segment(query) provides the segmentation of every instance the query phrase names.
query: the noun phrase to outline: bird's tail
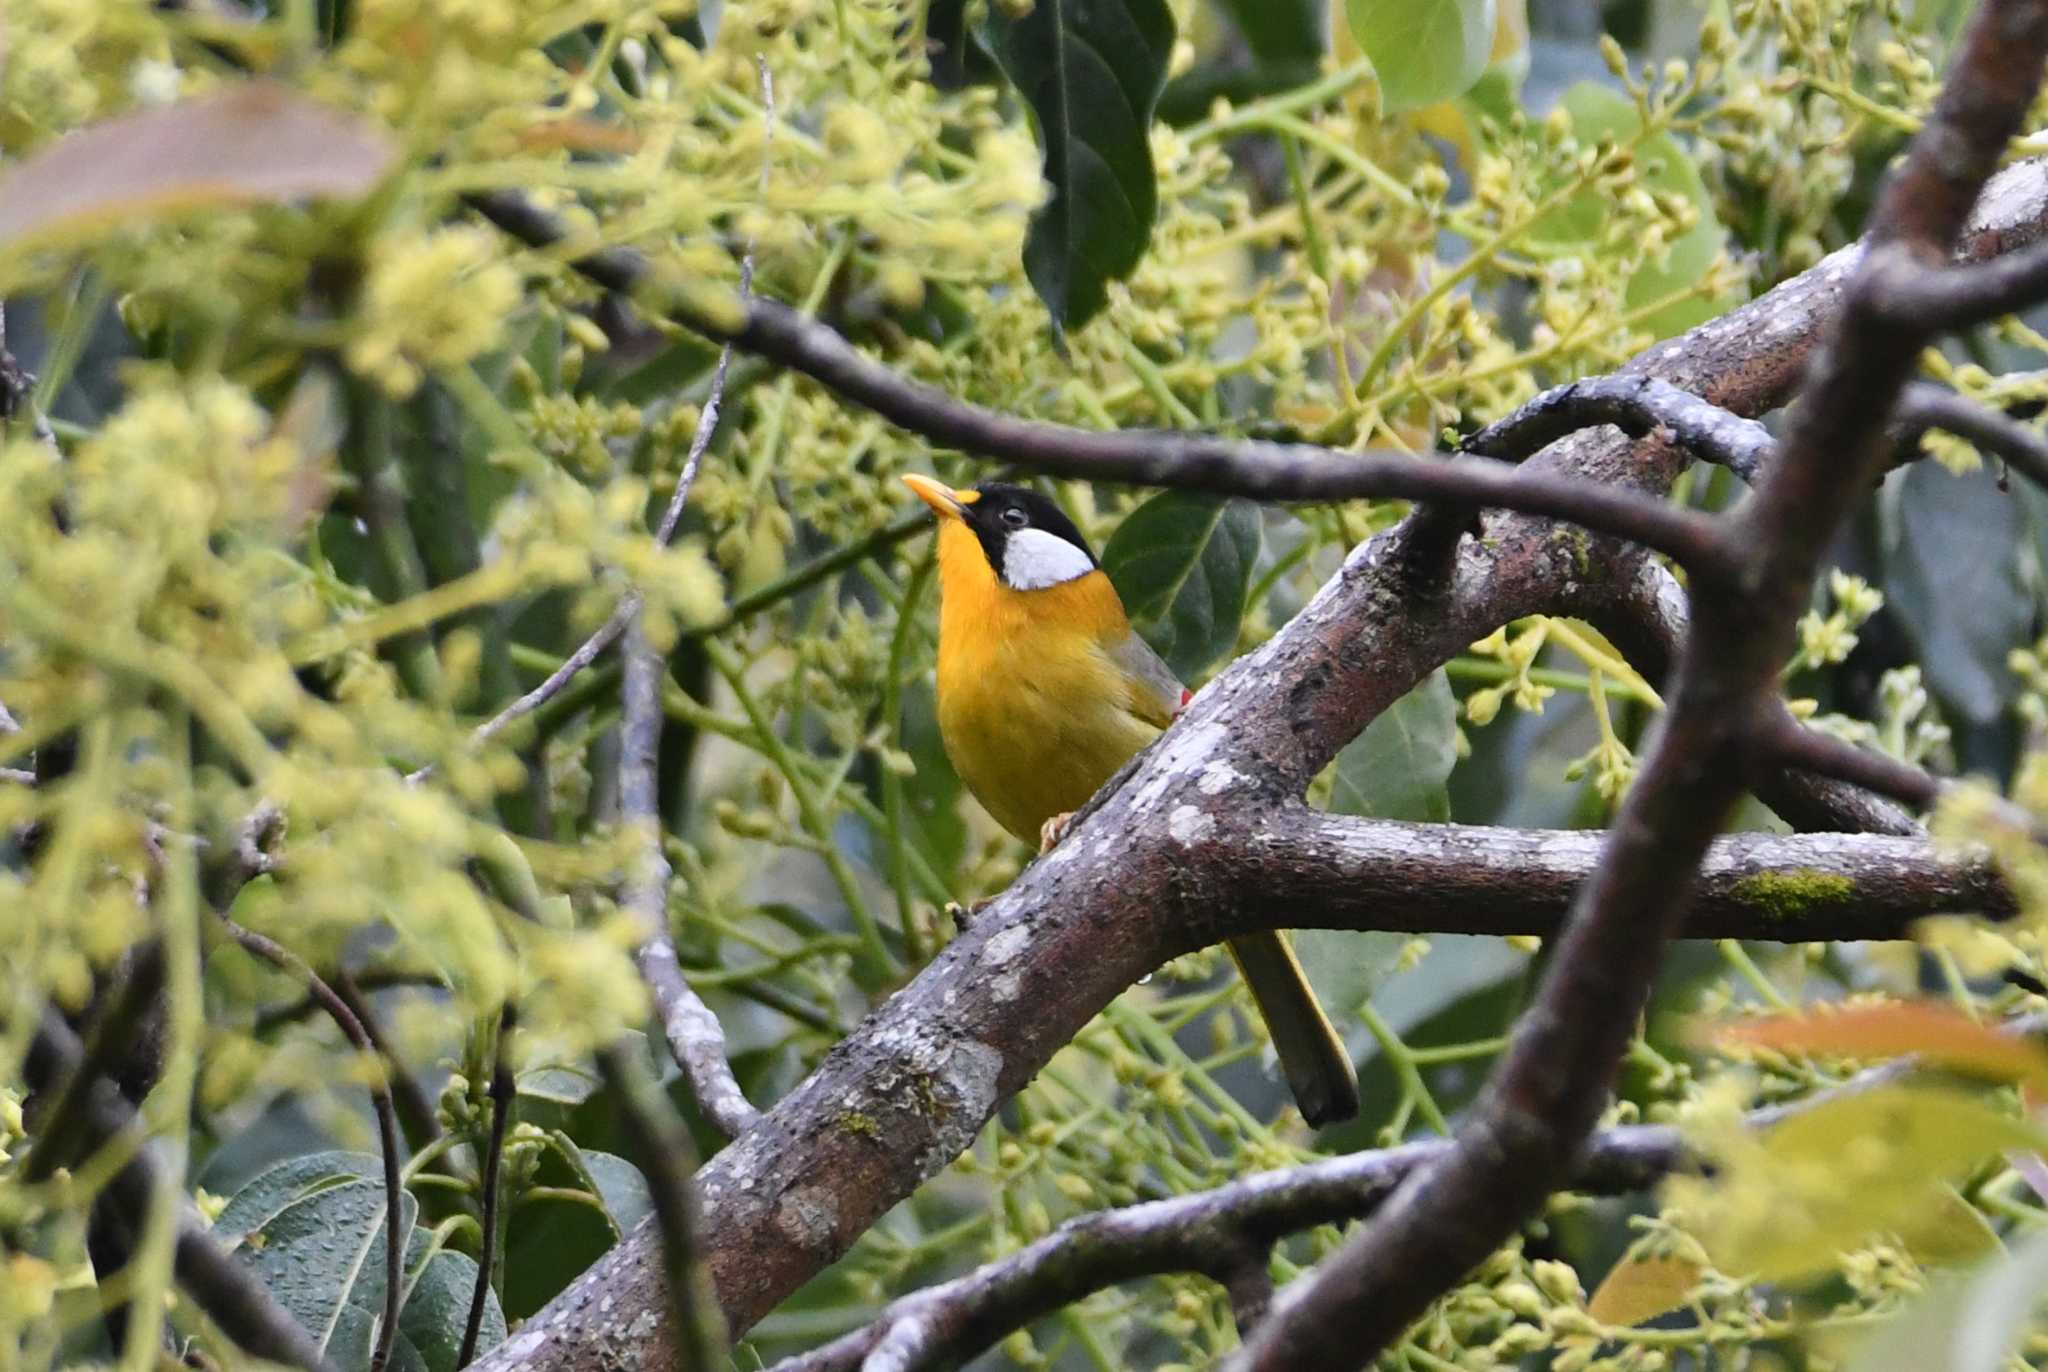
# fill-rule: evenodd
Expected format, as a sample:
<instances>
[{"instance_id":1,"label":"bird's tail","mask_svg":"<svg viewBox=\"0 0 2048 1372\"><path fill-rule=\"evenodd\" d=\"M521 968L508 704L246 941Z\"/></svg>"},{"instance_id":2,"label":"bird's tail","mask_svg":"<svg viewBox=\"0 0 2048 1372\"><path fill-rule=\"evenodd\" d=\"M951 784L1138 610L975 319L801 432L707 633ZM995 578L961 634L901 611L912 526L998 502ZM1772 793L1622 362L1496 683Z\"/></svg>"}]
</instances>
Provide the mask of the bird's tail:
<instances>
[{"instance_id":1,"label":"bird's tail","mask_svg":"<svg viewBox=\"0 0 2048 1372\"><path fill-rule=\"evenodd\" d=\"M1344 1044L1317 1001L1301 965L1283 934L1277 932L1239 937L1227 945L1265 1021L1285 1077L1304 1118L1315 1127L1349 1119L1359 1112L1360 1100L1357 1074Z\"/></svg>"}]
</instances>

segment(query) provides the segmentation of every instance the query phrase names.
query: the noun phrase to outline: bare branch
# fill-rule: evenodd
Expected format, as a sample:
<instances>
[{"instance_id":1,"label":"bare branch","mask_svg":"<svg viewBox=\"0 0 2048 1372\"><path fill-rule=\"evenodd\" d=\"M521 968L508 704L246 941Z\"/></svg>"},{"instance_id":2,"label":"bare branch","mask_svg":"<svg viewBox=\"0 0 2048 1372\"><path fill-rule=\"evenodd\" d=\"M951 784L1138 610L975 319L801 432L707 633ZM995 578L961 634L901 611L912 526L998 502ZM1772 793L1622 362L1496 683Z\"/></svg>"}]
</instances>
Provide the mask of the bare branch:
<instances>
[{"instance_id":1,"label":"bare branch","mask_svg":"<svg viewBox=\"0 0 2048 1372\"><path fill-rule=\"evenodd\" d=\"M622 904L639 919L642 935L634 960L652 995L666 1041L706 1116L729 1138L736 1138L760 1118L732 1073L721 1023L683 976L669 922L666 893L671 870L663 852L657 800L656 769L662 715L660 693L666 665L646 642L636 621L627 631L620 731L619 810L623 822L641 828L643 849L622 893Z\"/></svg>"},{"instance_id":2,"label":"bare branch","mask_svg":"<svg viewBox=\"0 0 2048 1372\"><path fill-rule=\"evenodd\" d=\"M1692 457L1726 467L1746 482L1753 482L1771 456L1774 441L1763 424L1734 414L1654 376L1625 373L1570 382L1540 394L1504 418L1471 435L1461 446L1463 451L1487 457L1518 461L1577 431L1598 424L1612 424L1635 439L1661 429Z\"/></svg>"},{"instance_id":3,"label":"bare branch","mask_svg":"<svg viewBox=\"0 0 2048 1372\"><path fill-rule=\"evenodd\" d=\"M1982 453L1999 459L2040 488L2048 491L2048 439L2031 426L1931 383L1915 383L1905 388L1896 413L1896 426L1912 437L1928 429L1939 429L1969 442Z\"/></svg>"},{"instance_id":4,"label":"bare branch","mask_svg":"<svg viewBox=\"0 0 2048 1372\"><path fill-rule=\"evenodd\" d=\"M1530 831L1450 824L1407 824L1327 815L1302 805L1260 819L1257 840L1230 870L1235 892L1214 924L1218 931L1247 932L1262 904L1286 910L1296 926L1553 937L1562 928L1574 893L1597 869L1606 836L1598 831ZM1970 910L2001 920L2017 912L2013 898L1986 854L1955 855L1922 838L1821 834L1786 836L1752 833L1717 838L1708 845L1678 938L1796 942L1904 938L1915 921L1937 914Z\"/></svg>"},{"instance_id":5,"label":"bare branch","mask_svg":"<svg viewBox=\"0 0 2048 1372\"><path fill-rule=\"evenodd\" d=\"M403 1298L404 1230L401 1211L400 1141L389 1084L380 1077L369 1083L369 1091L379 1131L385 1193L386 1242L383 1311L369 1365L370 1372L381 1372L387 1365L396 1335ZM358 1051L384 1061L373 1040L345 1000L298 955L269 937L238 923L223 911L216 914L223 928L245 951L302 982Z\"/></svg>"},{"instance_id":6,"label":"bare branch","mask_svg":"<svg viewBox=\"0 0 2048 1372\"><path fill-rule=\"evenodd\" d=\"M1269 501L1322 501L1392 498L1503 508L1550 516L1628 539L1671 556L1700 575L1729 570L1711 519L1657 500L1566 476L1380 452L1359 452L1168 431L1089 431L1002 415L959 400L871 361L831 327L771 300L738 298L728 311L678 306L680 323L810 375L841 395L938 444L1015 463L1052 475L1210 491ZM560 222L510 191L471 195L470 203L500 227L541 247L567 236ZM618 290L619 254L611 252L577 260L577 269ZM637 283L645 265L627 279Z\"/></svg>"},{"instance_id":7,"label":"bare branch","mask_svg":"<svg viewBox=\"0 0 2048 1372\"><path fill-rule=\"evenodd\" d=\"M1995 320L2048 299L2048 243L2041 243L1993 260L1941 270L1904 270L1884 281L1872 303L1878 311L1912 329L1939 332L1959 331Z\"/></svg>"},{"instance_id":8,"label":"bare branch","mask_svg":"<svg viewBox=\"0 0 2048 1372\"><path fill-rule=\"evenodd\" d=\"M1642 558L1622 585L1574 583L1560 609L1587 618L1622 650L1628 661L1652 681L1665 681L1682 648L1690 616L1683 591L1669 571L1654 560ZM1765 772L1754 781L1758 798L1795 828L1805 832L1844 832L1919 837L1925 832L1916 819L1880 794L1864 789L1839 774L1803 770L1789 762L1783 770Z\"/></svg>"}]
</instances>

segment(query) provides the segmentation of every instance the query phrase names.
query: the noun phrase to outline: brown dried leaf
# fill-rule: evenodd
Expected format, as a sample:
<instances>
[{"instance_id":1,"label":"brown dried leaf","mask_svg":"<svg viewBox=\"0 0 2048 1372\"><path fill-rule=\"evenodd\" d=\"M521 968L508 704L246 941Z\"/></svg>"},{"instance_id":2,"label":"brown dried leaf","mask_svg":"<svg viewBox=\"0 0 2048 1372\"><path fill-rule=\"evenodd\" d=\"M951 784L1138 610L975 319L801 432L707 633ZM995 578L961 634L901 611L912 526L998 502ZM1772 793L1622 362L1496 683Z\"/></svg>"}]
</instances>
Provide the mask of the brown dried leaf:
<instances>
[{"instance_id":1,"label":"brown dried leaf","mask_svg":"<svg viewBox=\"0 0 2048 1372\"><path fill-rule=\"evenodd\" d=\"M275 83L257 80L175 105L123 115L80 129L13 167L0 181L0 248L46 241L145 215L159 215L216 205L363 194L375 185L396 158L396 148L382 132L362 120L308 100Z\"/></svg>"}]
</instances>

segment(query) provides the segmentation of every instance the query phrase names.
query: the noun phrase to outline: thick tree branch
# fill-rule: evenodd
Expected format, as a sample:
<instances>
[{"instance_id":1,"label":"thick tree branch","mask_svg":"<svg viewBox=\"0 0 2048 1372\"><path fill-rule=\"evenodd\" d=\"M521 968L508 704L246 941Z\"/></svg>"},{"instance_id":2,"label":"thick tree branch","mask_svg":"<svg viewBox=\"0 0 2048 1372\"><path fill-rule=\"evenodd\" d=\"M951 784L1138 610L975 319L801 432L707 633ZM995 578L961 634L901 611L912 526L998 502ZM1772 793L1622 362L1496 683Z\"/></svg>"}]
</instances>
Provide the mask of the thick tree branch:
<instances>
[{"instance_id":1,"label":"thick tree branch","mask_svg":"<svg viewBox=\"0 0 2048 1372\"><path fill-rule=\"evenodd\" d=\"M1941 271L1980 191L2037 89L2048 50L2048 5L2038 0L1987 0L1972 21L1938 105L1878 204L1872 243L1804 383L1779 455L1751 501L1731 517L1743 548L1743 595L1696 597L1693 630L1681 658L1664 729L1621 809L1594 876L1582 888L1547 974L1484 1095L1445 1154L1406 1181L1373 1224L1281 1299L1234 1364L1263 1372L1345 1372L1373 1360L1461 1273L1474 1267L1561 1183L1604 1106L1611 1077L1679 921L1711 838L1769 751L1760 746L1776 703L1776 677L1830 538L1889 458L1883 425L1931 333L1886 312L1884 288L1912 271Z\"/></svg>"},{"instance_id":2,"label":"thick tree branch","mask_svg":"<svg viewBox=\"0 0 2048 1372\"><path fill-rule=\"evenodd\" d=\"M1019 1088L1110 999L1178 947L1173 924L1201 906L1212 880L1166 837L1179 805L1202 813L1280 803L1382 710L1444 661L1507 621L1574 603L1579 614L1602 586L1623 597L1643 562L1641 549L1560 529L1548 519L1496 514L1485 521L1486 538L1459 546L1451 574L1430 597L1415 596L1400 561L1405 525L1364 543L1320 595L1259 651L1222 674L1098 811L834 1051L751 1131L700 1169L705 1251L730 1325L741 1330L837 1256L880 1215L966 1147L999 1101ZM1852 247L1743 307L1647 351L1624 370L1657 376L1736 413L1755 416L1785 403L1862 253ZM652 1372L672 1359L658 1239L647 1228L631 1236L477 1366L493 1372ZM1579 433L1531 459L1530 467L1661 491L1683 466L1683 453L1653 437L1634 444L1607 428ZM2006 169L1987 189L1962 254L1979 259L2026 245L2048 229L2048 169L2036 161ZM632 288L638 267L605 283Z\"/></svg>"},{"instance_id":3,"label":"thick tree branch","mask_svg":"<svg viewBox=\"0 0 2048 1372\"><path fill-rule=\"evenodd\" d=\"M1233 934L1265 908L1283 908L1298 926L1503 935L1555 935L1562 927L1573 893L1595 872L1606 835L1598 831L1540 831L1360 820L1294 807L1260 820L1259 833L1233 868L1240 892L1215 928ZM1796 941L1903 939L1915 921L1937 913L1972 912L2002 920L2016 912L2012 897L1986 855L1954 855L1923 839L1868 835L1775 835L1756 833L1722 837L1709 844L1679 938Z\"/></svg>"}]
</instances>

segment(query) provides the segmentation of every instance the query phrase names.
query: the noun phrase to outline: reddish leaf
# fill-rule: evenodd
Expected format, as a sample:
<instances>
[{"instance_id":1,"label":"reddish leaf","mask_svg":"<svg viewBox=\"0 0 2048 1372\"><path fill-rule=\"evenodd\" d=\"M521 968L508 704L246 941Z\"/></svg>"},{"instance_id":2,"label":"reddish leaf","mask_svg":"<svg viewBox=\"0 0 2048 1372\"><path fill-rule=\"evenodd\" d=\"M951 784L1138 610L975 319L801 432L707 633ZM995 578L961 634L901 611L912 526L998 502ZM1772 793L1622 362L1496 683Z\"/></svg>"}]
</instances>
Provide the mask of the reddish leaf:
<instances>
[{"instance_id":1,"label":"reddish leaf","mask_svg":"<svg viewBox=\"0 0 2048 1372\"><path fill-rule=\"evenodd\" d=\"M1587 1312L1600 1324L1624 1326L1639 1324L1684 1305L1704 1272L1698 1263L1675 1256L1657 1256L1620 1262L1608 1274L1590 1299Z\"/></svg>"},{"instance_id":2,"label":"reddish leaf","mask_svg":"<svg viewBox=\"0 0 2048 1372\"><path fill-rule=\"evenodd\" d=\"M123 115L76 131L13 167L0 182L0 246L47 240L134 218L216 205L363 194L377 183L394 160L397 151L385 135L360 119L310 101L274 83L259 80L174 105Z\"/></svg>"},{"instance_id":3,"label":"reddish leaf","mask_svg":"<svg viewBox=\"0 0 2048 1372\"><path fill-rule=\"evenodd\" d=\"M1710 1026L1708 1041L1725 1049L1761 1048L1796 1055L1875 1059L1915 1055L1927 1064L2048 1090L2048 1052L2029 1040L1978 1023L1954 1008L1930 1002L1895 1002L1742 1020Z\"/></svg>"}]
</instances>

